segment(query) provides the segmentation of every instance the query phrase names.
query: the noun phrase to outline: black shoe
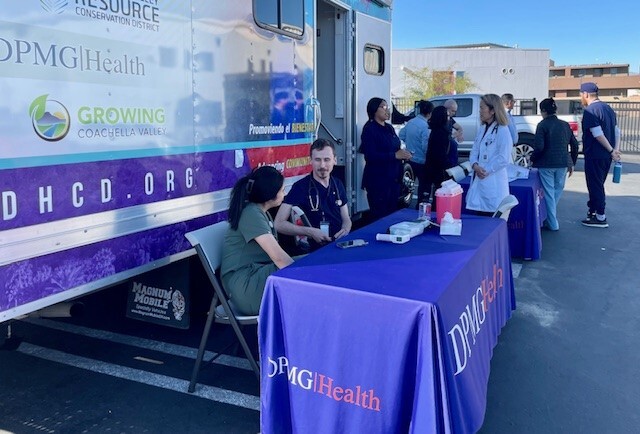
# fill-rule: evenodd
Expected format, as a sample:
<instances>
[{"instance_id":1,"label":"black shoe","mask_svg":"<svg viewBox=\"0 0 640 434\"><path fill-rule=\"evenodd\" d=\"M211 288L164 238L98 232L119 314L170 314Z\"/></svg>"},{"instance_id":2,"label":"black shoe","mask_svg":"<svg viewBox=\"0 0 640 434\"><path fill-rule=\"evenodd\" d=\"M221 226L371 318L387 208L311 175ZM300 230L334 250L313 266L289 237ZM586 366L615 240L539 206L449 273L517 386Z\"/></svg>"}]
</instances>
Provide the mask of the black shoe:
<instances>
[{"instance_id":1,"label":"black shoe","mask_svg":"<svg viewBox=\"0 0 640 434\"><path fill-rule=\"evenodd\" d=\"M599 220L594 216L581 221L582 225L589 227L606 228L610 227L609 226L607 222L606 218L603 220Z\"/></svg>"}]
</instances>

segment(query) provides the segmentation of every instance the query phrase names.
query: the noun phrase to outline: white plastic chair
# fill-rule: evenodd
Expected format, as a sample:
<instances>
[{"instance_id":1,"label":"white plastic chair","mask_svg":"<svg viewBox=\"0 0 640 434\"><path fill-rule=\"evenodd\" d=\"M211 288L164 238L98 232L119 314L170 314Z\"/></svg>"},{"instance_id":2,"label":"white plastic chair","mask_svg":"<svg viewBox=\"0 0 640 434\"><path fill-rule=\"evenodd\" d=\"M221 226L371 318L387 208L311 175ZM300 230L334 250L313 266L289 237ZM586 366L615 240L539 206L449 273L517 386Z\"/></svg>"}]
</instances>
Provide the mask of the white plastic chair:
<instances>
[{"instance_id":1,"label":"white plastic chair","mask_svg":"<svg viewBox=\"0 0 640 434\"><path fill-rule=\"evenodd\" d=\"M222 248L224 236L229 227L228 222L224 221L184 234L188 240L195 249L200 259L208 277L214 289L214 293L208 313L195 364L188 389L189 393L194 391L210 330L213 322L231 325L236 336L258 380L260 376L258 365L242 333L241 326L258 324L258 316L239 316L234 313L217 272L221 264ZM209 361L213 361L223 353L219 352Z\"/></svg>"},{"instance_id":2,"label":"white plastic chair","mask_svg":"<svg viewBox=\"0 0 640 434\"><path fill-rule=\"evenodd\" d=\"M518 199L514 195L510 194L503 199L495 212L492 217L501 218L507 222L512 208L519 204Z\"/></svg>"}]
</instances>

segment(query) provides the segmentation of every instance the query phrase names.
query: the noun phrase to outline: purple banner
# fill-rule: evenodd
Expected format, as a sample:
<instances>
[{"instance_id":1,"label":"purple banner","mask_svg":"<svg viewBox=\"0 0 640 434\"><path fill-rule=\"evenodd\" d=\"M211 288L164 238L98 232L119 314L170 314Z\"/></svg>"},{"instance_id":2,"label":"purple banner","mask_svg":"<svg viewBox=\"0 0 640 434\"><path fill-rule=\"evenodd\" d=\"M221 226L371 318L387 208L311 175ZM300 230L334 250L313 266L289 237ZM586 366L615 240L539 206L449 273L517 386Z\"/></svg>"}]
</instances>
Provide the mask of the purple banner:
<instances>
[{"instance_id":1,"label":"purple banner","mask_svg":"<svg viewBox=\"0 0 640 434\"><path fill-rule=\"evenodd\" d=\"M131 159L0 170L0 230L5 230L139 205L215 191L232 187L236 180L249 170L247 157L242 168L235 168L235 151L216 152Z\"/></svg>"},{"instance_id":2,"label":"purple banner","mask_svg":"<svg viewBox=\"0 0 640 434\"><path fill-rule=\"evenodd\" d=\"M185 233L221 220L224 216L220 214L121 237L57 253L17 262L0 268L0 312L130 269L187 250L191 247L184 236Z\"/></svg>"},{"instance_id":3,"label":"purple banner","mask_svg":"<svg viewBox=\"0 0 640 434\"><path fill-rule=\"evenodd\" d=\"M508 222L511 257L532 260L540 259L542 250L542 241L541 230L542 224L546 217L546 207L544 199L544 193L540 182L538 170L534 168L530 170L528 179L515 179L509 183L509 191L517 198L519 203L510 211ZM472 178L468 176L459 182L464 190L462 200L463 212L466 212L465 201L467 192Z\"/></svg>"},{"instance_id":4,"label":"purple banner","mask_svg":"<svg viewBox=\"0 0 640 434\"><path fill-rule=\"evenodd\" d=\"M331 244L279 271L268 279L260 312L259 337L261 356L261 432L266 433L294 432L335 433L397 433L475 432L481 427L484 416L491 355L499 334L515 306L506 224L503 220L463 215L463 235L443 237L434 228L402 245L378 242L374 238L392 224L413 219L416 211L402 210L353 233L348 238L361 238L369 242L365 247L340 250Z\"/></svg>"}]
</instances>

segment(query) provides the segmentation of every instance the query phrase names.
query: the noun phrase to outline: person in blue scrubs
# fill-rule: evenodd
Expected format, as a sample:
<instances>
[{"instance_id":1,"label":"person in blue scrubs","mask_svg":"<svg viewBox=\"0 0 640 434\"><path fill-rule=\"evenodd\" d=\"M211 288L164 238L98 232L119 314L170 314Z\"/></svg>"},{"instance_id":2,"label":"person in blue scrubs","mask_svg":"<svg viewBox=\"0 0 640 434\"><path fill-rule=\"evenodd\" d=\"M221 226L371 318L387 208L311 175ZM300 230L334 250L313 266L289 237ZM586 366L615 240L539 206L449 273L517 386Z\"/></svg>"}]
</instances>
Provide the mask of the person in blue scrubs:
<instances>
[{"instance_id":1,"label":"person in blue scrubs","mask_svg":"<svg viewBox=\"0 0 640 434\"><path fill-rule=\"evenodd\" d=\"M388 102L381 98L375 97L370 99L367 105L367 112L369 119L362 129L360 151L364 156L366 164L363 172L362 187L366 192L370 210L369 217L372 222L392 213L400 208L400 200L403 165L403 161L410 161L412 157L411 152L401 148L401 143L392 125L387 122L390 117L390 112Z\"/></svg>"},{"instance_id":2,"label":"person in blue scrubs","mask_svg":"<svg viewBox=\"0 0 640 434\"><path fill-rule=\"evenodd\" d=\"M589 197L587 218L581 222L586 227L608 228L608 224L605 213L606 200L604 184L612 162L621 160L621 154L617 146L619 132L615 113L611 107L598 99L598 86L592 82L581 83L580 89L581 101L585 107L582 120L583 144L585 175Z\"/></svg>"},{"instance_id":3,"label":"person in blue scrubs","mask_svg":"<svg viewBox=\"0 0 640 434\"><path fill-rule=\"evenodd\" d=\"M294 183L279 209L275 219L275 226L277 231L282 234L307 238L306 251L312 251L331 241L349 234L352 224L349 214L347 194L342 181L331 174L336 163L335 146L326 139L317 139L311 144L310 151L312 173ZM309 226L295 224L290 221L291 211L295 205L303 211L309 222Z\"/></svg>"}]
</instances>

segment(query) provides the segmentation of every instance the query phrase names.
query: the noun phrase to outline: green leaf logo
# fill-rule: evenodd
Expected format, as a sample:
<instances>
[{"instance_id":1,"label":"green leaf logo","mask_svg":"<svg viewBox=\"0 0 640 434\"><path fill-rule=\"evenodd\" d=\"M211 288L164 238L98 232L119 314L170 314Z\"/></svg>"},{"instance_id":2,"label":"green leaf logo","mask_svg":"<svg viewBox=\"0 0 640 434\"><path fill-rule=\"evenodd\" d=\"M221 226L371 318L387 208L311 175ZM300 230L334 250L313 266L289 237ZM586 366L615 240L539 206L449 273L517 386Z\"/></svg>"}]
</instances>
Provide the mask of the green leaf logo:
<instances>
[{"instance_id":1,"label":"green leaf logo","mask_svg":"<svg viewBox=\"0 0 640 434\"><path fill-rule=\"evenodd\" d=\"M37 119L41 118L45 112L48 93L35 99L30 106L29 110L29 114L32 118L34 117Z\"/></svg>"}]
</instances>

